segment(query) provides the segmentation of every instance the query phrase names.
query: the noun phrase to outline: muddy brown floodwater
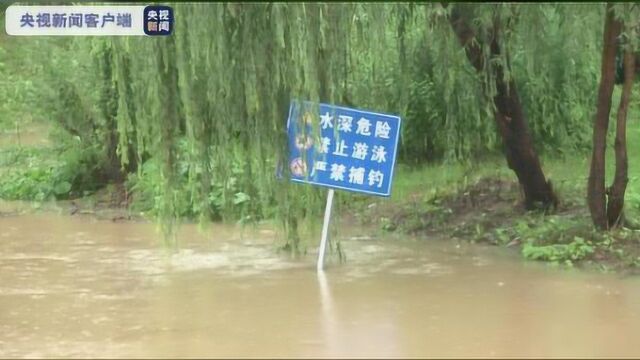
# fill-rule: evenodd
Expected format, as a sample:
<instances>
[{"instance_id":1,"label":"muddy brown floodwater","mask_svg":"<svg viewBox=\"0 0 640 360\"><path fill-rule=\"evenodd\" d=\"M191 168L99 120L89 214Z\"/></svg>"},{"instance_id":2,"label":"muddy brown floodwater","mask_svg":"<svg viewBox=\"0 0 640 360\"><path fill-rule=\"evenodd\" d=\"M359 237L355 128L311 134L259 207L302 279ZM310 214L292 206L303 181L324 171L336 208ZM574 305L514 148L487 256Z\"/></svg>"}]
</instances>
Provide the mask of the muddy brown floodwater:
<instances>
[{"instance_id":1,"label":"muddy brown floodwater","mask_svg":"<svg viewBox=\"0 0 640 360\"><path fill-rule=\"evenodd\" d=\"M0 357L430 357L513 356L640 357L640 279L556 269L522 261L517 254L502 249L445 241L365 237L355 228L341 240L348 258L346 264L329 264L325 276L317 277L314 252L296 261L275 251L273 233L265 229L244 230L230 226L216 226L209 235L201 235L194 226L184 226L180 232L181 250L170 256L161 246L152 224L130 222L120 223L47 213L0 217Z\"/></svg>"}]
</instances>

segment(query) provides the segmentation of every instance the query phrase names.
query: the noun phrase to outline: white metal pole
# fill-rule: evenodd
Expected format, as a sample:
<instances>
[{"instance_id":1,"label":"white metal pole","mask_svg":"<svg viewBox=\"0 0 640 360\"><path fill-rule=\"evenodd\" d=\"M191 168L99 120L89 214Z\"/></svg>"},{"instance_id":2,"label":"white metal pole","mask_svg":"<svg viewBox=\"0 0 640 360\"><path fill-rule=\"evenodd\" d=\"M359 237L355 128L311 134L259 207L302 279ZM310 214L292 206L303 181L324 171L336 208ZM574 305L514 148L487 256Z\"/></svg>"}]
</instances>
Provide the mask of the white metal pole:
<instances>
[{"instance_id":1,"label":"white metal pole","mask_svg":"<svg viewBox=\"0 0 640 360\"><path fill-rule=\"evenodd\" d=\"M329 188L328 194L324 217L322 232L322 236L319 251L317 263L317 271L319 272L323 271L324 257L325 255L328 236L330 219L331 217L332 205L334 194L334 190Z\"/></svg>"}]
</instances>

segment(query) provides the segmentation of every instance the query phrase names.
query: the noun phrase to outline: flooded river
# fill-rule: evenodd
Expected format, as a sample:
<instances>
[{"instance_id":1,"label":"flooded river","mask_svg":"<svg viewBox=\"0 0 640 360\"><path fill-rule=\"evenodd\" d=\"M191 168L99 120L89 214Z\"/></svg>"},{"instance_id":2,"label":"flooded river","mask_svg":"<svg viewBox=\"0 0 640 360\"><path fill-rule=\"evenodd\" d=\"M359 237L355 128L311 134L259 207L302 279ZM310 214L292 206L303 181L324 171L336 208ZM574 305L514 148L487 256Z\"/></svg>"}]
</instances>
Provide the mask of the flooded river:
<instances>
[{"instance_id":1,"label":"flooded river","mask_svg":"<svg viewBox=\"0 0 640 360\"><path fill-rule=\"evenodd\" d=\"M184 226L181 232L181 250L170 256L162 248L152 224L103 221L87 217L47 213L0 217L0 357L404 357L536 356L617 357L640 356L640 279L555 269L540 264L523 262L516 253L490 247L429 240L362 237L354 229L341 240L348 258L346 264L329 264L324 277L315 273L315 253L293 260L275 251L272 232L265 229L245 230L217 225L209 235L201 235L194 226Z\"/></svg>"}]
</instances>

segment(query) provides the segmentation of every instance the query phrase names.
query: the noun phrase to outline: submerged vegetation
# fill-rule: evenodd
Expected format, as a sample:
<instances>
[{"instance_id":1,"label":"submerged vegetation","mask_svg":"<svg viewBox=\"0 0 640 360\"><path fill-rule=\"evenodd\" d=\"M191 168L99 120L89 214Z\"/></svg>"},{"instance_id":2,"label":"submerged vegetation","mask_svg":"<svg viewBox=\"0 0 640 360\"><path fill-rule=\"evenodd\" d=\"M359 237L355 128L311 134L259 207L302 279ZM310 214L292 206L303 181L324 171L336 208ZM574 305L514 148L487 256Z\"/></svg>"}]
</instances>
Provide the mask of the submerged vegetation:
<instances>
[{"instance_id":1,"label":"submerged vegetation","mask_svg":"<svg viewBox=\"0 0 640 360\"><path fill-rule=\"evenodd\" d=\"M286 156L286 117L291 99L304 99L398 114L403 117L398 171L391 201L385 203L352 195L337 196L342 209L353 209L360 220L379 223L384 229L420 232L433 228L457 236L504 245L520 245L524 257L568 264L602 256L603 246L623 238L638 242L634 232L603 233L592 230L585 200L588 166L585 159L592 148L592 119L600 105L597 93L603 68L602 48L608 46L603 26L607 8L600 4L431 4L214 3L208 4L174 4L177 31L170 37L84 38L18 38L0 34L0 132L19 133L33 124L45 124L51 133L48 145L0 144L0 198L29 200L70 199L86 196L115 183L124 187L130 209L155 216L169 234L180 218L249 222L271 219L282 225L286 235L286 249L304 251L303 231L312 231L323 210L325 191L276 178L276 168ZM640 150L631 142L628 154L630 173L626 206L630 221L640 208L640 186L633 174L634 164L640 164ZM616 14L626 14L618 21L628 54L635 50L636 5L611 7ZM619 126L638 127L638 99L628 98L633 78L627 65L627 93L615 89L613 96L631 103Z\"/></svg>"}]
</instances>

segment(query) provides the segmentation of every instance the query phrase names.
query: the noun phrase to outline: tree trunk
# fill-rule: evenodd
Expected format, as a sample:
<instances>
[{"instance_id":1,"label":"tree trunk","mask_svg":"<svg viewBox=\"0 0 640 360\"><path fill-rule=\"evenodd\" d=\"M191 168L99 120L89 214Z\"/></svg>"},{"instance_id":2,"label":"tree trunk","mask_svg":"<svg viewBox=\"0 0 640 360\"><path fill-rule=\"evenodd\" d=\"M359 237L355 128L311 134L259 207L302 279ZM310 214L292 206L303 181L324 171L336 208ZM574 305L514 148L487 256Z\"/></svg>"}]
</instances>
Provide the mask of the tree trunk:
<instances>
[{"instance_id":1,"label":"tree trunk","mask_svg":"<svg viewBox=\"0 0 640 360\"><path fill-rule=\"evenodd\" d=\"M180 116L178 106L179 97L178 78L178 74L175 61L176 51L174 37L168 37L165 39L158 39L155 49L159 54L158 58L157 69L162 86L158 93L160 105L158 113L160 125L159 128L159 142L160 144L159 155L163 162L162 175L165 179L165 185L169 190L173 186L176 178L176 138L180 130Z\"/></svg>"},{"instance_id":2,"label":"tree trunk","mask_svg":"<svg viewBox=\"0 0 640 360\"><path fill-rule=\"evenodd\" d=\"M496 93L492 100L495 106L494 117L505 147L505 154L508 165L515 173L524 192L525 198L525 208L529 210L537 208L547 208L557 206L557 199L550 184L546 179L542 169L530 135L526 118L520 101L515 82L512 78L505 82L504 75L504 70L502 66L496 66L496 72L494 77ZM500 56L501 50L498 41L501 26L496 22L492 30L493 35L490 40L479 39L471 27L470 10L465 11L462 5L454 4L450 17L450 23L471 64L479 72L485 71L485 58L482 50L483 42L489 41L491 57ZM507 62L504 66L510 66Z\"/></svg>"},{"instance_id":3,"label":"tree trunk","mask_svg":"<svg viewBox=\"0 0 640 360\"><path fill-rule=\"evenodd\" d=\"M116 119L118 108L118 98L120 95L113 81L114 68L113 49L110 45L103 45L105 48L101 59L98 59L101 73L101 88L99 105L102 117L101 125L102 129L99 140L104 145L103 149L104 163L99 171L98 176L104 185L112 182L121 183L125 180L126 175L121 167L120 159L117 153L118 141L117 124Z\"/></svg>"},{"instance_id":4,"label":"tree trunk","mask_svg":"<svg viewBox=\"0 0 640 360\"><path fill-rule=\"evenodd\" d=\"M103 170L104 179L105 183L123 183L126 177L126 175L121 166L120 158L117 153L118 141L118 135L114 118L110 118L107 124L107 130L103 140L105 141L105 162Z\"/></svg>"},{"instance_id":5,"label":"tree trunk","mask_svg":"<svg viewBox=\"0 0 640 360\"><path fill-rule=\"evenodd\" d=\"M624 82L616 120L615 158L616 164L614 180L608 194L607 214L609 227L616 227L624 223L623 213L624 203L624 197L628 180L628 163L626 141L626 124L631 92L633 87L633 83L635 76L635 55L627 49L624 54L623 64L624 68Z\"/></svg>"},{"instance_id":6,"label":"tree trunk","mask_svg":"<svg viewBox=\"0 0 640 360\"><path fill-rule=\"evenodd\" d=\"M606 212L605 179L605 158L606 142L613 89L615 78L615 64L616 40L621 31L621 23L614 18L611 4L607 4L607 9L605 17L600 85L599 85L596 116L594 120L593 147L590 171L587 189L587 200L593 223L599 229L608 229L608 220Z\"/></svg>"}]
</instances>

